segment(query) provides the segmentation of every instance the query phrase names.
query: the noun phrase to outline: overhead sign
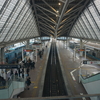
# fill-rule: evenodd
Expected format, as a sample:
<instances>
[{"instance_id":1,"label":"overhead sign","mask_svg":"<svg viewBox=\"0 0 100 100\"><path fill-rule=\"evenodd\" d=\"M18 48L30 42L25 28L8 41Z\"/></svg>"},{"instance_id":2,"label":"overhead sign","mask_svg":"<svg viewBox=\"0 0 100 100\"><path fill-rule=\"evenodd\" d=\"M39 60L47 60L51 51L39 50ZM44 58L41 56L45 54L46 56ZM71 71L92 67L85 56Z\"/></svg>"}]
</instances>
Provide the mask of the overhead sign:
<instances>
[{"instance_id":1,"label":"overhead sign","mask_svg":"<svg viewBox=\"0 0 100 100\"><path fill-rule=\"evenodd\" d=\"M93 61L87 60L83 60L83 64L100 64L100 61Z\"/></svg>"},{"instance_id":2,"label":"overhead sign","mask_svg":"<svg viewBox=\"0 0 100 100\"><path fill-rule=\"evenodd\" d=\"M26 49L23 51L28 52L32 52L34 50L30 49Z\"/></svg>"},{"instance_id":3,"label":"overhead sign","mask_svg":"<svg viewBox=\"0 0 100 100\"><path fill-rule=\"evenodd\" d=\"M78 49L78 51L85 51L85 49Z\"/></svg>"},{"instance_id":4,"label":"overhead sign","mask_svg":"<svg viewBox=\"0 0 100 100\"><path fill-rule=\"evenodd\" d=\"M16 64L18 65L12 64L13 65L7 64L0 64L0 69L11 69L20 68L20 65Z\"/></svg>"}]
</instances>

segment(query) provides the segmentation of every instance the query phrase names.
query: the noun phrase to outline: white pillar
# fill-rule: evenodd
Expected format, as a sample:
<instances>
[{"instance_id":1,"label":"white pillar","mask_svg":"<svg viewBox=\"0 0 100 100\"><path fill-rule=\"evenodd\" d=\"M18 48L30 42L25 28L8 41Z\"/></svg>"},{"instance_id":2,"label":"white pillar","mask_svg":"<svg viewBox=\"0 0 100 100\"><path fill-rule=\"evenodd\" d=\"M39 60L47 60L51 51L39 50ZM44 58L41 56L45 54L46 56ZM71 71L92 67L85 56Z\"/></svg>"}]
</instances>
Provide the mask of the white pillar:
<instances>
[{"instance_id":1,"label":"white pillar","mask_svg":"<svg viewBox=\"0 0 100 100\"><path fill-rule=\"evenodd\" d=\"M80 41L80 49L83 49L83 43L81 38ZM83 56L83 51L80 51L80 56Z\"/></svg>"},{"instance_id":2,"label":"white pillar","mask_svg":"<svg viewBox=\"0 0 100 100\"><path fill-rule=\"evenodd\" d=\"M85 48L85 60L86 58L86 46Z\"/></svg>"},{"instance_id":3,"label":"white pillar","mask_svg":"<svg viewBox=\"0 0 100 100\"><path fill-rule=\"evenodd\" d=\"M37 61L37 47L36 49L35 55L36 57L36 63Z\"/></svg>"},{"instance_id":4,"label":"white pillar","mask_svg":"<svg viewBox=\"0 0 100 100\"><path fill-rule=\"evenodd\" d=\"M79 74L79 84L81 80L80 78L81 74L81 67L82 67L80 62Z\"/></svg>"},{"instance_id":5,"label":"white pillar","mask_svg":"<svg viewBox=\"0 0 100 100\"><path fill-rule=\"evenodd\" d=\"M75 47L74 50L74 54L73 52L74 58L74 62L75 60Z\"/></svg>"},{"instance_id":6,"label":"white pillar","mask_svg":"<svg viewBox=\"0 0 100 100\"><path fill-rule=\"evenodd\" d=\"M29 40L27 40L26 43L26 48L29 48Z\"/></svg>"},{"instance_id":7,"label":"white pillar","mask_svg":"<svg viewBox=\"0 0 100 100\"><path fill-rule=\"evenodd\" d=\"M24 52L22 47L22 60L24 60Z\"/></svg>"},{"instance_id":8,"label":"white pillar","mask_svg":"<svg viewBox=\"0 0 100 100\"><path fill-rule=\"evenodd\" d=\"M66 48L70 47L69 46L69 40L70 39L66 38Z\"/></svg>"}]
</instances>

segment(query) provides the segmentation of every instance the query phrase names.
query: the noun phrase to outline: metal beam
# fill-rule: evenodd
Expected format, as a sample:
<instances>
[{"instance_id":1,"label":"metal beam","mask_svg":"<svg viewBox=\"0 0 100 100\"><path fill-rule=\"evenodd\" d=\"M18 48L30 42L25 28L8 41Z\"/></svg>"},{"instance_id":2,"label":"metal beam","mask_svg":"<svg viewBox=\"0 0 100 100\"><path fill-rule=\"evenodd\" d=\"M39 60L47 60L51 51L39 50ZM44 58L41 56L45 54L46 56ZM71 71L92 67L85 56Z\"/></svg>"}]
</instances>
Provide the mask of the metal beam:
<instances>
[{"instance_id":1,"label":"metal beam","mask_svg":"<svg viewBox=\"0 0 100 100\"><path fill-rule=\"evenodd\" d=\"M64 14L64 16L66 16L74 12L76 12L80 10L83 6L82 6L80 7L79 7L75 9L69 11Z\"/></svg>"},{"instance_id":2,"label":"metal beam","mask_svg":"<svg viewBox=\"0 0 100 100\"><path fill-rule=\"evenodd\" d=\"M35 5L35 6L40 8L56 16L56 15L60 16L59 15L47 9L36 4Z\"/></svg>"},{"instance_id":3,"label":"metal beam","mask_svg":"<svg viewBox=\"0 0 100 100\"><path fill-rule=\"evenodd\" d=\"M50 30L46 29L42 26L40 26L40 28L49 32L53 34L54 34L54 32Z\"/></svg>"},{"instance_id":4,"label":"metal beam","mask_svg":"<svg viewBox=\"0 0 100 100\"><path fill-rule=\"evenodd\" d=\"M42 21L54 29L55 29L55 28L43 19L40 20L43 20L38 22L42 22Z\"/></svg>"},{"instance_id":5,"label":"metal beam","mask_svg":"<svg viewBox=\"0 0 100 100\"><path fill-rule=\"evenodd\" d=\"M49 32L52 32L50 33L54 34L54 32L48 28L44 26L39 26Z\"/></svg>"},{"instance_id":6,"label":"metal beam","mask_svg":"<svg viewBox=\"0 0 100 100\"><path fill-rule=\"evenodd\" d=\"M63 0L59 0L60 2L65 3L65 1Z\"/></svg>"},{"instance_id":7,"label":"metal beam","mask_svg":"<svg viewBox=\"0 0 100 100\"><path fill-rule=\"evenodd\" d=\"M36 15L41 19L44 19L54 24L55 26L56 23L40 15Z\"/></svg>"},{"instance_id":8,"label":"metal beam","mask_svg":"<svg viewBox=\"0 0 100 100\"><path fill-rule=\"evenodd\" d=\"M32 0L33 6L30 7L34 7L35 14L37 23L39 35L40 34L41 36L40 32L41 34L38 21L37 13L34 0Z\"/></svg>"},{"instance_id":9,"label":"metal beam","mask_svg":"<svg viewBox=\"0 0 100 100\"><path fill-rule=\"evenodd\" d=\"M53 30L56 30L51 27L45 24L46 23L39 22L40 24L45 26Z\"/></svg>"},{"instance_id":10,"label":"metal beam","mask_svg":"<svg viewBox=\"0 0 100 100\"><path fill-rule=\"evenodd\" d=\"M70 12L82 2L84 1L82 0L76 4L74 5L76 6L74 6L67 11L64 15L64 16L68 13ZM80 8L79 6L78 9ZM81 5L81 7L82 7L82 6ZM75 11L75 10L74 9L74 11Z\"/></svg>"},{"instance_id":11,"label":"metal beam","mask_svg":"<svg viewBox=\"0 0 100 100\"><path fill-rule=\"evenodd\" d=\"M75 14L73 14L69 16L60 23L60 25L64 24L63 25L73 19L77 17L73 15ZM71 18L71 16L72 16L72 17Z\"/></svg>"},{"instance_id":12,"label":"metal beam","mask_svg":"<svg viewBox=\"0 0 100 100\"><path fill-rule=\"evenodd\" d=\"M55 9L51 6L44 0L42 0L47 6L51 8L54 12L58 14L59 13L55 10L57 9Z\"/></svg>"},{"instance_id":13,"label":"metal beam","mask_svg":"<svg viewBox=\"0 0 100 100\"><path fill-rule=\"evenodd\" d=\"M40 31L43 31L41 32L50 36L51 34L48 33L43 30Z\"/></svg>"},{"instance_id":14,"label":"metal beam","mask_svg":"<svg viewBox=\"0 0 100 100\"><path fill-rule=\"evenodd\" d=\"M50 17L43 11L39 8L38 9L45 15L52 21L56 23L55 20Z\"/></svg>"}]
</instances>

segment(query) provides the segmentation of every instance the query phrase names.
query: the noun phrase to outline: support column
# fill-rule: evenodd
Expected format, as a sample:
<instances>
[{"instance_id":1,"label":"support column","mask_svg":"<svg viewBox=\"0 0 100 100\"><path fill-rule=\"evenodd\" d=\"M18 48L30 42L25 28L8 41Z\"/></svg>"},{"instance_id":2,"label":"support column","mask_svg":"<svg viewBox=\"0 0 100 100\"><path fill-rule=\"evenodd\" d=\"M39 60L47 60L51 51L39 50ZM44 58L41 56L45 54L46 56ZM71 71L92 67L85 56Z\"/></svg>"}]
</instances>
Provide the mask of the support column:
<instances>
[{"instance_id":1,"label":"support column","mask_svg":"<svg viewBox=\"0 0 100 100\"><path fill-rule=\"evenodd\" d=\"M5 58L4 47L0 49L0 64L5 64ZM0 74L3 78L4 77L5 80L6 78L6 74L5 69L0 69Z\"/></svg>"},{"instance_id":2,"label":"support column","mask_svg":"<svg viewBox=\"0 0 100 100\"><path fill-rule=\"evenodd\" d=\"M80 49L83 49L83 43L81 38L80 41ZM80 55L82 58L83 54L83 51L80 51Z\"/></svg>"},{"instance_id":3,"label":"support column","mask_svg":"<svg viewBox=\"0 0 100 100\"><path fill-rule=\"evenodd\" d=\"M69 46L69 40L70 39L66 38L66 48L70 47Z\"/></svg>"},{"instance_id":4,"label":"support column","mask_svg":"<svg viewBox=\"0 0 100 100\"><path fill-rule=\"evenodd\" d=\"M0 49L0 63L3 64L5 63L5 58L4 47Z\"/></svg>"},{"instance_id":5,"label":"support column","mask_svg":"<svg viewBox=\"0 0 100 100\"><path fill-rule=\"evenodd\" d=\"M22 47L22 62L24 59L24 50L23 52L24 49Z\"/></svg>"},{"instance_id":6,"label":"support column","mask_svg":"<svg viewBox=\"0 0 100 100\"><path fill-rule=\"evenodd\" d=\"M86 46L85 48L85 60L86 58Z\"/></svg>"},{"instance_id":7,"label":"support column","mask_svg":"<svg viewBox=\"0 0 100 100\"><path fill-rule=\"evenodd\" d=\"M27 40L26 43L26 48L29 48L29 40Z\"/></svg>"}]
</instances>

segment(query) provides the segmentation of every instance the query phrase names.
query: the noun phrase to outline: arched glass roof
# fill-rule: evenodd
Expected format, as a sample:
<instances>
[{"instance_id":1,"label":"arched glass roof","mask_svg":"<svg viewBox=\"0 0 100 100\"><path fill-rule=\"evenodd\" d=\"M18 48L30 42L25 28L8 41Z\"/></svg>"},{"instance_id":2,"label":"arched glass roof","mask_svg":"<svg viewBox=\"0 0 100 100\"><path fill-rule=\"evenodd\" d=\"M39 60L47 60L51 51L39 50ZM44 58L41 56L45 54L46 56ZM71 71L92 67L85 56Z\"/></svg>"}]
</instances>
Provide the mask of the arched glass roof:
<instances>
[{"instance_id":1,"label":"arched glass roof","mask_svg":"<svg viewBox=\"0 0 100 100\"><path fill-rule=\"evenodd\" d=\"M83 39L94 40L100 40L100 9L99 4L100 6L100 0L0 0L0 46L4 46L8 44L24 41L31 38L41 36L52 36L57 37L61 36L72 37Z\"/></svg>"},{"instance_id":2,"label":"arched glass roof","mask_svg":"<svg viewBox=\"0 0 100 100\"><path fill-rule=\"evenodd\" d=\"M39 36L39 35L35 19L34 12L33 10L32 12L32 6L31 8L29 0L0 0L0 45L4 45L9 44L14 42L18 42L23 41L27 39L33 38L34 37Z\"/></svg>"},{"instance_id":3,"label":"arched glass roof","mask_svg":"<svg viewBox=\"0 0 100 100\"><path fill-rule=\"evenodd\" d=\"M85 39L99 41L100 39L100 0L93 0L86 8L80 16L73 27L69 36L80 38Z\"/></svg>"}]
</instances>

